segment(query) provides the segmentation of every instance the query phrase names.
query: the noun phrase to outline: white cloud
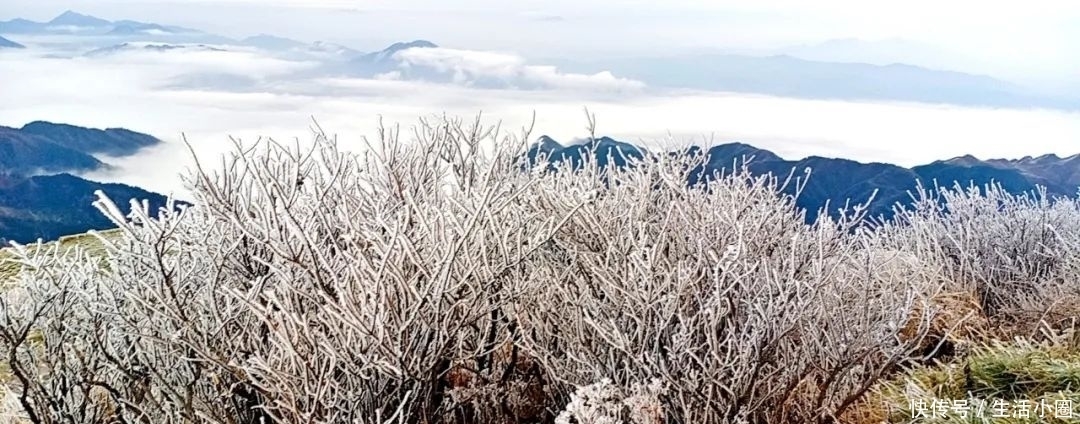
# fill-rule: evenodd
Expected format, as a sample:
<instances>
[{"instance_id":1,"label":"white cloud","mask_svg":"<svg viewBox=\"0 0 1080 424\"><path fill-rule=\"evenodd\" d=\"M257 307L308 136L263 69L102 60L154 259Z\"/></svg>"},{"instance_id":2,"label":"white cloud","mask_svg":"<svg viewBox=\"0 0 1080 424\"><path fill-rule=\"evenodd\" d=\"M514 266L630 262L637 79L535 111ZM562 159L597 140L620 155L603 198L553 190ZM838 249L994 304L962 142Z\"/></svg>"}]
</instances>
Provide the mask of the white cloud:
<instances>
[{"instance_id":1,"label":"white cloud","mask_svg":"<svg viewBox=\"0 0 1080 424\"><path fill-rule=\"evenodd\" d=\"M194 74L211 72L241 75L261 78L278 76L314 68L319 65L314 62L291 61L269 57L261 54L254 49L231 46L191 45L181 44L178 49L159 51L145 46L159 45L162 43L132 43L131 47L98 57L75 59L85 61L96 62L102 66L126 68L133 67L154 68L168 75Z\"/></svg>"},{"instance_id":2,"label":"white cloud","mask_svg":"<svg viewBox=\"0 0 1080 424\"><path fill-rule=\"evenodd\" d=\"M464 84L471 84L493 79L513 86L536 87L553 89L633 91L644 88L644 84L638 81L617 77L608 72L603 72L591 75L560 72L556 67L548 66L528 65L523 57L506 53L440 48L411 48L397 53L394 57L402 61L405 67L419 66L433 68L440 72L452 74L454 82Z\"/></svg>"}]
</instances>

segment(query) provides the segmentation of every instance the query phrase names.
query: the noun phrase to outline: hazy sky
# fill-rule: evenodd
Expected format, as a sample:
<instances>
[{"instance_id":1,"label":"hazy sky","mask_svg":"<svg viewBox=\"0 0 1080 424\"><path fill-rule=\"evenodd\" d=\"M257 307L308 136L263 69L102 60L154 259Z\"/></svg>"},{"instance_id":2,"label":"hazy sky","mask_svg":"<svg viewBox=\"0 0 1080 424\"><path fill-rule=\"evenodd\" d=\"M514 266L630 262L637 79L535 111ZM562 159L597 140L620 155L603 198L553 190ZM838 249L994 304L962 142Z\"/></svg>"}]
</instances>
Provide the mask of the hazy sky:
<instances>
[{"instance_id":1,"label":"hazy sky","mask_svg":"<svg viewBox=\"0 0 1080 424\"><path fill-rule=\"evenodd\" d=\"M21 16L45 21L67 8L111 19L139 19L190 26L230 36L242 36L265 32L305 39L337 41L368 51L397 40L424 38L455 48L511 50L529 56L676 53L698 49L765 48L851 37L873 40L900 38L928 44L970 59L971 69L1031 79L1065 78L1080 72L1080 2L1064 0L1037 0L1022 2L959 0L916 0L901 2L770 0L742 1L720 0L597 0L591 1L569 0L367 0L2 0L0 18Z\"/></svg>"}]
</instances>

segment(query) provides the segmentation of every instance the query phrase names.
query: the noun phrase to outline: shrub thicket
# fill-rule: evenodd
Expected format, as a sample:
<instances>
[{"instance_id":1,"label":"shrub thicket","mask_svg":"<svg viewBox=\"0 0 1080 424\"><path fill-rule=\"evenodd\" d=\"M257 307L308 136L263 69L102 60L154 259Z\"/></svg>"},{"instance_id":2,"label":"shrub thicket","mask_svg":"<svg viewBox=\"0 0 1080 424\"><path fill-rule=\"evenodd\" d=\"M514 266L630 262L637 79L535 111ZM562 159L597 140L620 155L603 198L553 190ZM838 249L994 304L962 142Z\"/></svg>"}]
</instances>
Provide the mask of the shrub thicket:
<instances>
[{"instance_id":1,"label":"shrub thicket","mask_svg":"<svg viewBox=\"0 0 1080 424\"><path fill-rule=\"evenodd\" d=\"M593 423L751 423L831 422L858 405L878 382L923 356L932 356L966 319L985 310L1040 310L1074 287L1076 235L1061 236L1080 223L1075 205L989 193L942 190L945 202L924 199L900 213L898 222L862 228L862 208L808 225L774 176L753 176L743 170L715 176L707 186L687 187L687 172L703 158L677 155L650 157L625 169L521 167L522 137L502 136L490 128L449 121L420 124L409 142L388 129L362 154L343 152L321 132L310 146L288 146L269 141L241 147L215 169L199 167L188 177L195 205L154 210L134 202L127 214L103 196L96 205L121 228L117 235L102 238L105 262L78 249L19 247L14 258L22 267L18 283L0 295L0 343L13 394L25 418L34 423L493 423L526 422ZM944 298L969 290L981 300L969 315L943 320Z\"/></svg>"}]
</instances>

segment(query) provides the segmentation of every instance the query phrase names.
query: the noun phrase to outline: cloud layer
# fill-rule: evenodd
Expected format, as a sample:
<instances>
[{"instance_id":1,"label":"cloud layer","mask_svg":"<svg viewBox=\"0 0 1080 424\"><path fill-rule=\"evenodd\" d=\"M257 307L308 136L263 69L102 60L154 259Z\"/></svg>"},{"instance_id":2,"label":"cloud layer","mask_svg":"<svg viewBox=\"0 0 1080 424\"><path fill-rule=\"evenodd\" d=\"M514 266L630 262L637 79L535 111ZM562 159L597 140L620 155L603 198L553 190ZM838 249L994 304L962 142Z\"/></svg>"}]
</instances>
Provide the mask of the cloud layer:
<instances>
[{"instance_id":1,"label":"cloud layer","mask_svg":"<svg viewBox=\"0 0 1080 424\"><path fill-rule=\"evenodd\" d=\"M620 91L635 91L643 89L646 85L638 81L617 77L609 72L600 72L592 75L560 72L555 66L528 65L524 58L518 55L494 52L440 48L412 48L395 53L394 58L400 61L404 71L416 67L427 68L449 76L454 83L465 85L538 89L591 90Z\"/></svg>"},{"instance_id":2,"label":"cloud layer","mask_svg":"<svg viewBox=\"0 0 1080 424\"><path fill-rule=\"evenodd\" d=\"M4 102L0 102L0 125L19 126L33 120L48 120L92 127L124 127L156 135L169 143L133 158L107 160L118 167L115 172L91 174L91 178L135 184L158 191L183 193L177 175L191 164L180 136L184 134L199 156L209 163L231 147L230 135L250 142L263 135L281 140L310 139L312 116L348 150L362 146L361 136L373 136L380 116L387 123L415 124L417 117L445 114L470 118L481 111L491 124L501 119L504 129L515 131L529 123L535 111L537 119L534 137L544 133L565 141L585 134L584 106L598 117L599 133L659 147L680 143L745 141L794 159L812 155L839 156L865 161L883 161L908 166L969 153L983 158L1049 154L1070 155L1080 152L1080 114L1051 111L965 108L915 104L798 100L774 97L697 92L654 93L608 75L574 75L532 65L512 55L441 49L405 55L410 63L444 67L467 78L510 78L532 82L542 89L528 90L491 89L459 84L344 78L314 78L303 75L308 64L278 60L249 51L215 52L131 52L101 58L52 59L30 52L0 52L0 81L4 81ZM226 76L248 80L247 85L224 84L228 89L205 83L211 76Z\"/></svg>"}]
</instances>

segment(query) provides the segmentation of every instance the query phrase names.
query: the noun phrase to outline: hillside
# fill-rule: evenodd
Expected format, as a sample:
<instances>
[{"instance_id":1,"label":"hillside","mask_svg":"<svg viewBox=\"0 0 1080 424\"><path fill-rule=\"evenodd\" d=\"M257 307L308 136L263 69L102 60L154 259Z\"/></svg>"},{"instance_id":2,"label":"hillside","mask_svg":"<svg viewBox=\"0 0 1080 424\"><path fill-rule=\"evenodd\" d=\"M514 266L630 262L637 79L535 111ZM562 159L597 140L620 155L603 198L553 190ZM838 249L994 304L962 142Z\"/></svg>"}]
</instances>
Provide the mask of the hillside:
<instances>
[{"instance_id":1,"label":"hillside","mask_svg":"<svg viewBox=\"0 0 1080 424\"><path fill-rule=\"evenodd\" d=\"M0 243L6 244L10 240L25 243L38 239L53 240L66 235L83 233L91 229L100 230L113 228L113 224L92 206L95 191L100 190L120 204L126 205L128 199L146 199L154 211L165 205L165 196L136 187L120 184L94 182L68 174L27 177L0 177Z\"/></svg>"},{"instance_id":2,"label":"hillside","mask_svg":"<svg viewBox=\"0 0 1080 424\"><path fill-rule=\"evenodd\" d=\"M0 48L12 48L21 49L26 47L23 45L2 37L0 37Z\"/></svg>"},{"instance_id":3,"label":"hillside","mask_svg":"<svg viewBox=\"0 0 1080 424\"><path fill-rule=\"evenodd\" d=\"M48 138L24 132L18 129L0 126L0 172L19 174L44 173L70 171L85 171L99 169L106 166L88 153L64 146L54 142Z\"/></svg>"},{"instance_id":4,"label":"hillside","mask_svg":"<svg viewBox=\"0 0 1080 424\"><path fill-rule=\"evenodd\" d=\"M152 136L121 128L94 129L65 124L61 124L42 121L36 121L27 124L20 130L25 133L44 137L56 144L83 152L95 154L99 153L114 156L124 156L133 154L140 149L162 143L159 139Z\"/></svg>"},{"instance_id":5,"label":"hillside","mask_svg":"<svg viewBox=\"0 0 1080 424\"><path fill-rule=\"evenodd\" d=\"M109 166L94 155L127 156L160 143L156 137L120 128L96 129L39 121L35 121L20 128L0 127L0 243L5 244L9 241L31 242L39 238L52 240L65 235L83 233L89 230L111 228L112 224L91 206L95 190L101 190L121 203L133 198L148 200L153 208L164 205L165 197L139 188L120 184L107 184L88 180L69 174L104 169Z\"/></svg>"},{"instance_id":6,"label":"hillside","mask_svg":"<svg viewBox=\"0 0 1080 424\"><path fill-rule=\"evenodd\" d=\"M45 243L45 247L58 242L61 250L72 248L79 248L87 251L94 255L101 255L103 248L102 243L94 235L86 233L61 237L57 240L53 242ZM8 260L11 256L10 247L5 248L0 248L0 291L13 281L18 275L20 267L17 263ZM101 235L112 238L117 236L118 230L106 230L99 233Z\"/></svg>"},{"instance_id":7,"label":"hillside","mask_svg":"<svg viewBox=\"0 0 1080 424\"><path fill-rule=\"evenodd\" d=\"M104 163L97 159L94 155L127 156L135 153L141 149L159 144L161 140L149 135L119 128L95 129L35 120L18 129L0 126L0 173L31 174L94 170L106 167Z\"/></svg>"}]
</instances>

